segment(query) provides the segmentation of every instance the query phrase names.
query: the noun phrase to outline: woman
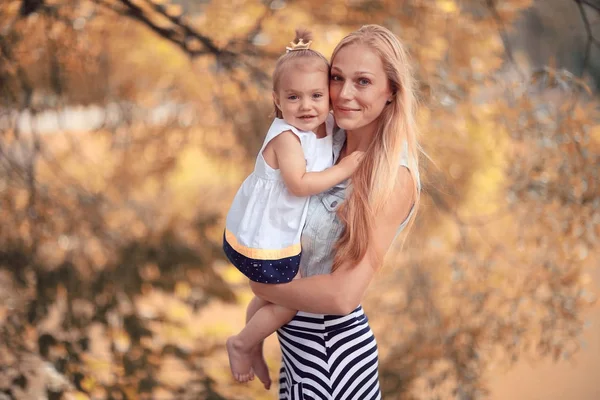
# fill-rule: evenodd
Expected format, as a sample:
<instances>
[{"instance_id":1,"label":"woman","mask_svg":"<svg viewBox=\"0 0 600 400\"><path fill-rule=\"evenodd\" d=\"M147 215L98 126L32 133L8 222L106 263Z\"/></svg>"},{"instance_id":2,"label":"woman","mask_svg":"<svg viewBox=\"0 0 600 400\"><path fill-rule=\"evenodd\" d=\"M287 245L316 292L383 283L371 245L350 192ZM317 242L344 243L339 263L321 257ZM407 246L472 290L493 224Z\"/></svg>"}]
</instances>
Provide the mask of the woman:
<instances>
[{"instance_id":1,"label":"woman","mask_svg":"<svg viewBox=\"0 0 600 400\"><path fill-rule=\"evenodd\" d=\"M280 399L318 399L339 400L380 399L377 346L360 302L384 256L397 234L408 224L419 203L418 149L414 113L416 108L412 77L406 51L396 37L388 29L375 25L367 25L345 37L334 50L331 61L330 95L337 124L341 129L334 135L334 151L337 162L355 151L364 151L366 155L351 180L350 189L346 182L312 198L302 236L301 279L280 285L250 284L256 295L270 302L300 310L294 319L277 332L283 356L280 378Z\"/></svg>"}]
</instances>

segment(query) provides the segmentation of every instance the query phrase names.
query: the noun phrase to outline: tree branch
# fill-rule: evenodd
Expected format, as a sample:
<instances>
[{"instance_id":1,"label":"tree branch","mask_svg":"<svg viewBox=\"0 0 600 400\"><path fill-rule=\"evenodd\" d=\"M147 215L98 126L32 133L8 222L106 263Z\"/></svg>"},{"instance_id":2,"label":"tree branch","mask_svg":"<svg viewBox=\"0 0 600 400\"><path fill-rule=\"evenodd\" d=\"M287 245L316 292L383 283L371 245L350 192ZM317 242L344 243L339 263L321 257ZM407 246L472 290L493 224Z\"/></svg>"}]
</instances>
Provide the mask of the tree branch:
<instances>
[{"instance_id":1,"label":"tree branch","mask_svg":"<svg viewBox=\"0 0 600 400\"><path fill-rule=\"evenodd\" d=\"M600 41L594 37L588 17L586 11L583 6L584 4L595 10L600 14L600 5L594 5L587 0L574 0L577 5L583 22L586 30L587 36L587 40L586 47L581 76L583 76L588 66L592 48L592 44L594 44L600 48Z\"/></svg>"},{"instance_id":2,"label":"tree branch","mask_svg":"<svg viewBox=\"0 0 600 400\"><path fill-rule=\"evenodd\" d=\"M496 9L495 0L486 0L486 4L492 15L498 27L499 33L503 43L505 50L506 55L508 59L519 76L524 82L525 76L524 72L520 69L513 56L513 52L508 37L506 33L506 29L502 20Z\"/></svg>"},{"instance_id":3,"label":"tree branch","mask_svg":"<svg viewBox=\"0 0 600 400\"><path fill-rule=\"evenodd\" d=\"M192 57L210 53L206 50L193 51L188 47L187 42L180 37L177 37L178 32L173 29L161 28L148 18L142 9L128 0L120 0L118 1L126 7L123 11L115 7L111 4L107 4L104 0L94 0L97 4L122 16L130 18L140 22L160 36L178 46Z\"/></svg>"},{"instance_id":4,"label":"tree branch","mask_svg":"<svg viewBox=\"0 0 600 400\"><path fill-rule=\"evenodd\" d=\"M115 0L125 8L122 9L106 2L106 0L94 0L97 4L122 16L130 18L140 22L160 36L177 46L192 58L204 55L214 55L219 65L230 71L237 65L243 65L260 81L268 80L268 75L261 69L244 59L244 55L249 53L239 49L235 51L228 49L229 45L223 48L216 45L211 38L201 34L191 26L181 17L168 14L165 7L147 0L143 0L148 7L162 17L166 18L173 26L166 28L158 26L147 14L142 7L135 4L130 0ZM201 49L190 48L191 41L196 41L203 45ZM262 21L270 14L266 12L259 20L253 32L262 25ZM251 45L247 40L246 44Z\"/></svg>"},{"instance_id":5,"label":"tree branch","mask_svg":"<svg viewBox=\"0 0 600 400\"><path fill-rule=\"evenodd\" d=\"M594 4L590 1L592 0L575 0L576 2L585 4L586 5L600 13L600 3Z\"/></svg>"},{"instance_id":6,"label":"tree branch","mask_svg":"<svg viewBox=\"0 0 600 400\"><path fill-rule=\"evenodd\" d=\"M184 40L189 37L196 39L203 44L206 49L202 54L211 53L218 57L226 51L218 48L211 38L202 35L188 25L184 23L181 17L172 16L166 13L166 9L163 5L154 3L150 1L146 0L145 1L148 5L158 13L166 18L177 27L183 31ZM124 4L135 7L130 0L119 0ZM194 52L188 50L193 57Z\"/></svg>"}]
</instances>

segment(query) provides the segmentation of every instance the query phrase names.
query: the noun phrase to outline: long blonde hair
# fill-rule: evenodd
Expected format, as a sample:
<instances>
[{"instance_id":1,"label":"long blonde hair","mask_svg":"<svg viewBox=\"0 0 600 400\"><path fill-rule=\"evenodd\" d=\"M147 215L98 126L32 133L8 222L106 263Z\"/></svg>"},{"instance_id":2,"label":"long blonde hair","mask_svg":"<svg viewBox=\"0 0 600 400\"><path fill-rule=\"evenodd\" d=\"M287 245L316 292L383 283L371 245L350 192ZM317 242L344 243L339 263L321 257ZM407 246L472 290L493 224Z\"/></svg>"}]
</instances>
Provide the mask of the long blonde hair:
<instances>
[{"instance_id":1,"label":"long blonde hair","mask_svg":"<svg viewBox=\"0 0 600 400\"><path fill-rule=\"evenodd\" d=\"M333 265L333 271L345 262L357 263L366 255L369 244L374 215L381 210L392 195L397 180L401 157L407 146L409 170L413 180L415 199L411 214L410 228L420 202L418 169L419 165L419 154L418 133L415 116L417 105L414 80L407 51L397 37L386 28L376 25L366 25L341 40L334 50L331 59L332 66L337 53L344 47L353 44L366 45L378 55L382 61L393 95L390 103L386 105L380 115L376 133L360 165L352 177L352 188L348 198L339 211L339 215L345 227L344 232L336 244L336 253Z\"/></svg>"}]
</instances>

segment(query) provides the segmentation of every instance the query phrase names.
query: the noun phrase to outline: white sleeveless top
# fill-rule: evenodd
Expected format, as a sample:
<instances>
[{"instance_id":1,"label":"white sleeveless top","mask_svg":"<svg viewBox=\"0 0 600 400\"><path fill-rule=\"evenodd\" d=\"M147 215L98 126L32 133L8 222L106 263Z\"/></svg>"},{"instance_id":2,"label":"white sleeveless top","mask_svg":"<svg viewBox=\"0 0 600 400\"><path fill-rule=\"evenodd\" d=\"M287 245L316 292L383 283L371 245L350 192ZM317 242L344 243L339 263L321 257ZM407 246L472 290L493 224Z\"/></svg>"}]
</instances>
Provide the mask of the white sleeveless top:
<instances>
[{"instance_id":1,"label":"white sleeveless top","mask_svg":"<svg viewBox=\"0 0 600 400\"><path fill-rule=\"evenodd\" d=\"M330 113L326 121L326 137L319 139L314 132L300 130L278 118L274 120L267 134L256 161L254 170L242 184L235 197L226 218L225 238L232 248L244 256L257 260L276 259L294 256L300 254L300 237L306 218L309 197L296 197L288 191L279 170L275 170L266 163L262 154L268 143L282 132L292 131L300 140L306 161L306 172L319 172L331 167L334 159L332 147L334 119Z\"/></svg>"}]
</instances>

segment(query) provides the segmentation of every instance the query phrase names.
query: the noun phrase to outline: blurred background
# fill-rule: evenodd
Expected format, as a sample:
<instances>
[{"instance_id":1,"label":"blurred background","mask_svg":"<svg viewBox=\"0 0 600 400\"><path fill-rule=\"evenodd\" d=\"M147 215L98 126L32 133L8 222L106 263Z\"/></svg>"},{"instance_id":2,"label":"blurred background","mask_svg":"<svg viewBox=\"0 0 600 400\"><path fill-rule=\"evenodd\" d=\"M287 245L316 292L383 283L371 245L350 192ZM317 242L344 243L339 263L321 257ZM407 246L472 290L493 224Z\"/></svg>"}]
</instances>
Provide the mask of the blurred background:
<instances>
[{"instance_id":1,"label":"blurred background","mask_svg":"<svg viewBox=\"0 0 600 400\"><path fill-rule=\"evenodd\" d=\"M596 0L178 0L1 0L0 5L0 399L275 399L278 390L264 391L258 382L236 386L230 377L224 339L242 327L244 308L251 295L246 282L224 259L220 246L225 214L236 189L248 173L271 120L270 73L299 25L314 31L314 48L328 56L341 37L365 23L380 23L395 32L410 49L419 86L421 142L430 159L423 157L424 200L417 221L403 248L395 246L363 301L379 343L384 399L600 400L600 314L595 302L600 280L600 2ZM279 366L279 348L273 336L264 350L274 378Z\"/></svg>"}]
</instances>

